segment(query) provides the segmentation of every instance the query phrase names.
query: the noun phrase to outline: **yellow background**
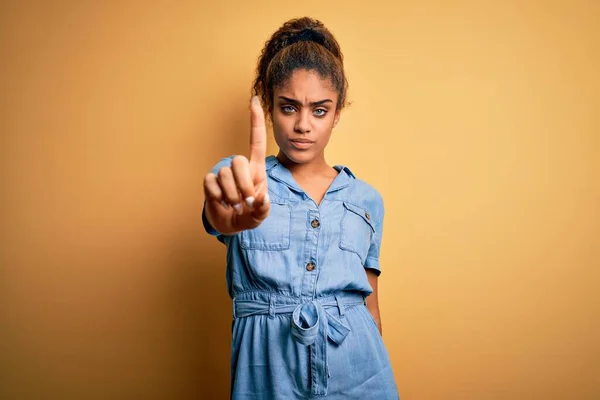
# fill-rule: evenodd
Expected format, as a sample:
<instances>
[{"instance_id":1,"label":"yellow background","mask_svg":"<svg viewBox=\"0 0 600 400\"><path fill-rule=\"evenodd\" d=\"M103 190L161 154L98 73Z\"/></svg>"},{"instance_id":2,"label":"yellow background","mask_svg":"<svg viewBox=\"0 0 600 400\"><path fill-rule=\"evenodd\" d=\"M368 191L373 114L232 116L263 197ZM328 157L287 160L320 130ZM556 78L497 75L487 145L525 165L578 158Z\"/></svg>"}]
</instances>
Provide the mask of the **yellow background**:
<instances>
[{"instance_id":1,"label":"yellow background","mask_svg":"<svg viewBox=\"0 0 600 400\"><path fill-rule=\"evenodd\" d=\"M307 15L321 19L337 37L345 55L352 105L343 114L327 152L329 164L343 163L382 192L386 206L380 290L384 335L403 400L600 399L599 305L600 259L600 1L376 1L364 2L152 2L1 2L0 7L0 164L1 168L0 293L0 398L19 399L225 399L228 393L231 308L225 285L225 247L203 232L200 219L203 177L221 157L248 152L248 99L256 61L265 39L288 18ZM278 151L271 138L269 153Z\"/></svg>"}]
</instances>

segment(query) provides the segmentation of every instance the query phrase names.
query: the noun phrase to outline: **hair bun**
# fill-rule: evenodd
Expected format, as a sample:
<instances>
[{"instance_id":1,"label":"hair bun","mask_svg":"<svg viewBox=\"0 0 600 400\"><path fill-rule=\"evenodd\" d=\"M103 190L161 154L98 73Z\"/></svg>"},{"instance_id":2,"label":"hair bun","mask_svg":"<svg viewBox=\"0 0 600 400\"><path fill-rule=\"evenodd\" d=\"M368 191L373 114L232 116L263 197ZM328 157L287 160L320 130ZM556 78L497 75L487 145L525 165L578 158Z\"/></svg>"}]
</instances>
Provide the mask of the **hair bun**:
<instances>
[{"instance_id":1,"label":"hair bun","mask_svg":"<svg viewBox=\"0 0 600 400\"><path fill-rule=\"evenodd\" d=\"M253 93L259 96L268 113L272 113L274 89L283 85L289 80L295 70L302 69L317 72L322 79L330 79L332 86L338 94L336 109L341 110L346 103L346 94L348 85L343 66L343 57L339 44L331 32L318 20L307 17L288 20L266 41L258 61L256 78L253 84Z\"/></svg>"},{"instance_id":2,"label":"hair bun","mask_svg":"<svg viewBox=\"0 0 600 400\"><path fill-rule=\"evenodd\" d=\"M314 42L321 45L324 45L326 40L325 36L321 33L311 28L304 28L298 32L294 35L287 39L286 46L302 41L307 41Z\"/></svg>"}]
</instances>

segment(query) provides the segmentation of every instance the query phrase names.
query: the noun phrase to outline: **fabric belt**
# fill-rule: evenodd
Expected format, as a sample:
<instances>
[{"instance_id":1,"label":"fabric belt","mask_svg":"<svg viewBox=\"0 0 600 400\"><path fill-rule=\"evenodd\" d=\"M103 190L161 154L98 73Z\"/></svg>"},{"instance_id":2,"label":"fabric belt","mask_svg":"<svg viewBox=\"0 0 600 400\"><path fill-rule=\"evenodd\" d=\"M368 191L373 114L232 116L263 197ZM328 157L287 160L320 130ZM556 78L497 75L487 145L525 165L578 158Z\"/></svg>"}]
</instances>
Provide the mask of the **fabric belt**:
<instances>
[{"instance_id":1,"label":"fabric belt","mask_svg":"<svg viewBox=\"0 0 600 400\"><path fill-rule=\"evenodd\" d=\"M345 309L352 306L365 304L365 296L360 292L340 292L334 295L303 302L300 298L280 295L276 293L268 293L264 292L259 297L250 299L237 297L233 299L233 318L239 318L268 314L272 318L277 314L292 313L291 324L291 334L294 341L305 346L310 346L310 358L311 390L313 395L326 395L330 374L328 366L327 353L328 338L337 345L341 344L351 330L340 318L344 316ZM337 308L338 312L334 314L331 309Z\"/></svg>"}]
</instances>

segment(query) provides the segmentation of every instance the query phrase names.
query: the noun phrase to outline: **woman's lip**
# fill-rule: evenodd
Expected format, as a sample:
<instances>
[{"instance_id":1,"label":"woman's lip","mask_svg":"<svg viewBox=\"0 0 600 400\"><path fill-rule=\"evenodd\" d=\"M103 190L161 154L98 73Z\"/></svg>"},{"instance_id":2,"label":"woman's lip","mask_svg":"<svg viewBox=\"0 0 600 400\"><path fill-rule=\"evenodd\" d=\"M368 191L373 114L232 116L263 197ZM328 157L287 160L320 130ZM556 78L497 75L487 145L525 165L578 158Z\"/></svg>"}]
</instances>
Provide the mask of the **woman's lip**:
<instances>
[{"instance_id":1,"label":"woman's lip","mask_svg":"<svg viewBox=\"0 0 600 400\"><path fill-rule=\"evenodd\" d=\"M310 147L315 142L303 142L292 140L290 140L293 146L299 149L306 149Z\"/></svg>"}]
</instances>

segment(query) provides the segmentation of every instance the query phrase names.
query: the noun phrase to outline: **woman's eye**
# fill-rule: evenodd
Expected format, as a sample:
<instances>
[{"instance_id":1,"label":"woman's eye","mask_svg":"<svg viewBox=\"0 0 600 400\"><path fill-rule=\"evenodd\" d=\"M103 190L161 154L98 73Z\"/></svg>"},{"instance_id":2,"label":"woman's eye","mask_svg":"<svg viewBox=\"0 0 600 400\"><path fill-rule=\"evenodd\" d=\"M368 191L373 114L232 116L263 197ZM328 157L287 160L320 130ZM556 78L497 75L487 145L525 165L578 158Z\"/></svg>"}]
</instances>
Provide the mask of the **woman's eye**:
<instances>
[{"instance_id":1,"label":"woman's eye","mask_svg":"<svg viewBox=\"0 0 600 400\"><path fill-rule=\"evenodd\" d=\"M295 111L294 108L295 107L289 106L283 106L282 109L283 112L286 113L291 113Z\"/></svg>"},{"instance_id":2,"label":"woman's eye","mask_svg":"<svg viewBox=\"0 0 600 400\"><path fill-rule=\"evenodd\" d=\"M323 109L317 109L314 111L316 115L320 117L325 115L327 112L327 110Z\"/></svg>"}]
</instances>

